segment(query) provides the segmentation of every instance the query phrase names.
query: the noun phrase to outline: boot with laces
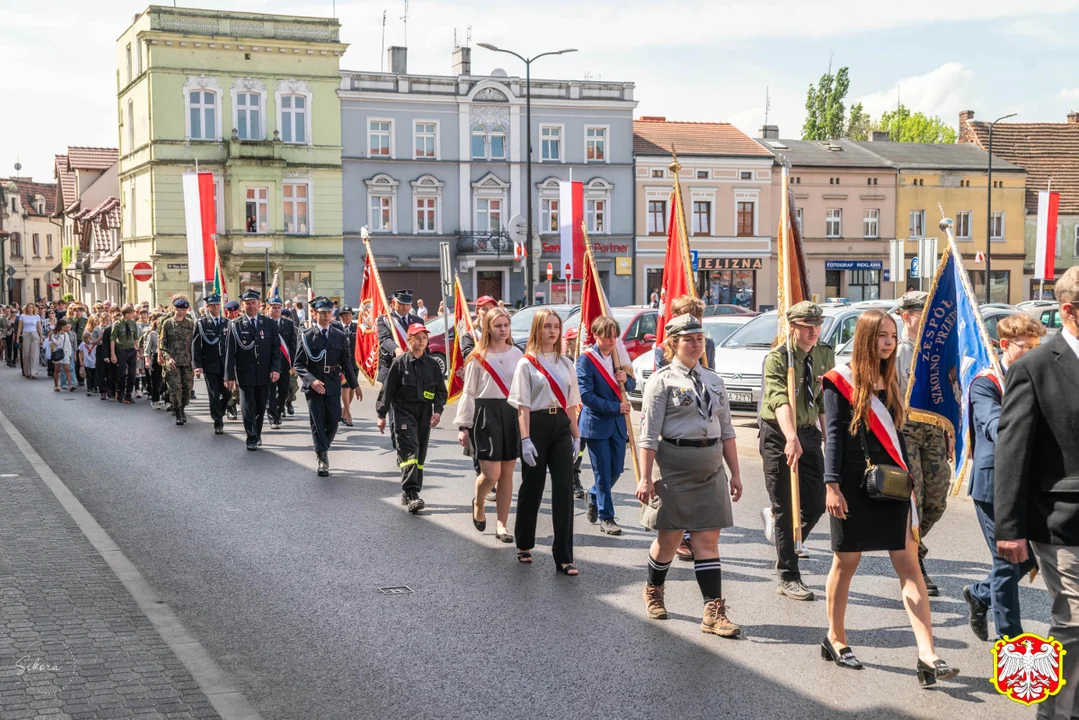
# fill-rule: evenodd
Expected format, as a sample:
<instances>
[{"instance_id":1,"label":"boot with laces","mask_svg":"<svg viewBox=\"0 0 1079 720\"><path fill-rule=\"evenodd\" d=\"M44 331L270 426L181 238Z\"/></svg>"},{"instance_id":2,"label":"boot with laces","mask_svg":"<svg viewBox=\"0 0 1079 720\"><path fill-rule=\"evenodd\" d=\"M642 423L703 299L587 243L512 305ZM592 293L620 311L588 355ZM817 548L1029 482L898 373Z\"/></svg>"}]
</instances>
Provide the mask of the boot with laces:
<instances>
[{"instance_id":1,"label":"boot with laces","mask_svg":"<svg viewBox=\"0 0 1079 720\"><path fill-rule=\"evenodd\" d=\"M646 583L643 594L646 607L646 613L648 618L656 620L663 620L668 619L668 614L665 607L664 600L665 585L656 586Z\"/></svg>"},{"instance_id":2,"label":"boot with laces","mask_svg":"<svg viewBox=\"0 0 1079 720\"><path fill-rule=\"evenodd\" d=\"M741 632L741 628L727 617L725 601L720 597L705 604L701 628L702 632L714 634L728 638L737 638Z\"/></svg>"}]
</instances>

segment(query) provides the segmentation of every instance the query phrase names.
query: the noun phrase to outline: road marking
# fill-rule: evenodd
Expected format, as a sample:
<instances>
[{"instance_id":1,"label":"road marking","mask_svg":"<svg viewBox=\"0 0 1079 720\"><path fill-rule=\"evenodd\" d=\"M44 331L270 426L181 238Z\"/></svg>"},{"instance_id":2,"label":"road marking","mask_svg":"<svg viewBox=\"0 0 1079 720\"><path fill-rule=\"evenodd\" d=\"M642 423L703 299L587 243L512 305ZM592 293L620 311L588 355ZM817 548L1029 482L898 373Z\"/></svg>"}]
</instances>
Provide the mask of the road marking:
<instances>
[{"instance_id":1,"label":"road marking","mask_svg":"<svg viewBox=\"0 0 1079 720\"><path fill-rule=\"evenodd\" d=\"M206 650L184 627L176 614L158 595L133 564L1 410L0 423L25 458L82 531L84 535L113 571L166 643L185 666L223 720L260 720L260 716L239 690L228 673L221 669Z\"/></svg>"}]
</instances>

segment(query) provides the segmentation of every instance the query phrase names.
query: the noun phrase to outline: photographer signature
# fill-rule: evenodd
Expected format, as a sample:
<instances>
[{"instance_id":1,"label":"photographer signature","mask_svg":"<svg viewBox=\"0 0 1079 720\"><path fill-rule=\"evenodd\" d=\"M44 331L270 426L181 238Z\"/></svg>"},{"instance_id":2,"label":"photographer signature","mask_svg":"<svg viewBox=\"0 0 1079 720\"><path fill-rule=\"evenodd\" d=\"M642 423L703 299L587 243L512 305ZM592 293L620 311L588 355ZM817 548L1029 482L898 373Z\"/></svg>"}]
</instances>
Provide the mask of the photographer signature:
<instances>
[{"instance_id":1,"label":"photographer signature","mask_svg":"<svg viewBox=\"0 0 1079 720\"><path fill-rule=\"evenodd\" d=\"M61 670L61 666L44 662L39 659L33 659L29 656L24 656L16 661L15 666L18 669L16 675L20 676L26 673L37 672L56 672Z\"/></svg>"}]
</instances>

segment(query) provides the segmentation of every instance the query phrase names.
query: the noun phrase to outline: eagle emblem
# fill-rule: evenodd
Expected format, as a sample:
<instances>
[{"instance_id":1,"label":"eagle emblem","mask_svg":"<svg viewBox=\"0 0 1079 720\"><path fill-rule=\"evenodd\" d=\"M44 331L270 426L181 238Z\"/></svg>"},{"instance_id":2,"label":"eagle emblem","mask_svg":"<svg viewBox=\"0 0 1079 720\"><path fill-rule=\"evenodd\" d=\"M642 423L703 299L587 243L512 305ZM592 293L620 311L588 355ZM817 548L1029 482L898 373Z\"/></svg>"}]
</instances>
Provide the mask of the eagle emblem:
<instances>
[{"instance_id":1,"label":"eagle emblem","mask_svg":"<svg viewBox=\"0 0 1079 720\"><path fill-rule=\"evenodd\" d=\"M1066 682L1062 676L1063 657L1066 653L1061 644L1050 637L1046 639L1032 633L1025 633L1014 638L1005 638L996 642L992 650L994 661L994 675L991 679L998 692L1019 703L1029 706L1043 701L1059 692Z\"/></svg>"}]
</instances>

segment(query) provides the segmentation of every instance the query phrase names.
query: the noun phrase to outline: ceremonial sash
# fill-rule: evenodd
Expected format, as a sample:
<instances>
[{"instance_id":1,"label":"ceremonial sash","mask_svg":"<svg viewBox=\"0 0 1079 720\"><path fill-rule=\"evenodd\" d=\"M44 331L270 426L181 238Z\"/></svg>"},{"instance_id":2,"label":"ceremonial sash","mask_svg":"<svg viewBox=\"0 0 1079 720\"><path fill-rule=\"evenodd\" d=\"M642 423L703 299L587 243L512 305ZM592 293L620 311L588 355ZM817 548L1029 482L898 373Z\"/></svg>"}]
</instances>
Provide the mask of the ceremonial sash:
<instances>
[{"instance_id":1,"label":"ceremonial sash","mask_svg":"<svg viewBox=\"0 0 1079 720\"><path fill-rule=\"evenodd\" d=\"M594 365L599 373L615 393L616 397L621 397L621 390L618 384L608 371L598 355L598 351L593 348L584 354Z\"/></svg>"},{"instance_id":2,"label":"ceremonial sash","mask_svg":"<svg viewBox=\"0 0 1079 720\"><path fill-rule=\"evenodd\" d=\"M503 394L508 398L510 392L505 382L502 378L486 360L485 358L477 355L476 360L487 372Z\"/></svg>"},{"instance_id":3,"label":"ceremonial sash","mask_svg":"<svg viewBox=\"0 0 1079 720\"><path fill-rule=\"evenodd\" d=\"M991 368L987 368L976 375L975 379L982 377L986 377L990 379L1003 396L1003 387L1000 379L996 372Z\"/></svg>"},{"instance_id":4,"label":"ceremonial sash","mask_svg":"<svg viewBox=\"0 0 1079 720\"><path fill-rule=\"evenodd\" d=\"M548 382L553 393L556 399L563 410L567 409L567 403L565 395L558 383L546 368L544 368L540 360L529 353L524 356Z\"/></svg>"}]
</instances>

